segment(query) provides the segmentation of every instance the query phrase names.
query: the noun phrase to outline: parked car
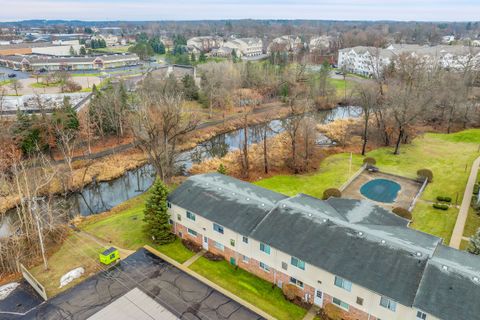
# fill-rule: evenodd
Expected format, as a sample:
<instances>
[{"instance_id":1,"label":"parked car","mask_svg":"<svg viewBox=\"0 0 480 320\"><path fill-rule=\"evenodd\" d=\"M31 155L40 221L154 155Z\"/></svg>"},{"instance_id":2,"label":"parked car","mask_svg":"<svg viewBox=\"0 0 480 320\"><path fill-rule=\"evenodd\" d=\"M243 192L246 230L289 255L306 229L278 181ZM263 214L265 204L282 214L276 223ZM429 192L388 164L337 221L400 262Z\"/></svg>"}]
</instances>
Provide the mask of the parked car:
<instances>
[{"instance_id":1,"label":"parked car","mask_svg":"<svg viewBox=\"0 0 480 320\"><path fill-rule=\"evenodd\" d=\"M336 71L335 74L338 75L342 75L343 77L344 73L340 71Z\"/></svg>"},{"instance_id":2,"label":"parked car","mask_svg":"<svg viewBox=\"0 0 480 320\"><path fill-rule=\"evenodd\" d=\"M14 78L18 76L14 73L10 73L9 75L8 73L8 78Z\"/></svg>"}]
</instances>

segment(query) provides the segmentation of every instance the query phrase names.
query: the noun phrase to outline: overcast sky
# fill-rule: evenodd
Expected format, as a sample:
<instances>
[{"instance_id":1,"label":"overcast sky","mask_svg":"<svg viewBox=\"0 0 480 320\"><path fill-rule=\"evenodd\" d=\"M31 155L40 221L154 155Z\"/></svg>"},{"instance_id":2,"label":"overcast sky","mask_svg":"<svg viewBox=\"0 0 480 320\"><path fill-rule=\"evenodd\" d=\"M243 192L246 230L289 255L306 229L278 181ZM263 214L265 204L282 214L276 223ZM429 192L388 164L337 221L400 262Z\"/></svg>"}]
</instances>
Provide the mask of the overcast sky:
<instances>
[{"instance_id":1,"label":"overcast sky","mask_svg":"<svg viewBox=\"0 0 480 320\"><path fill-rule=\"evenodd\" d=\"M160 0L0 0L0 21L9 21L31 19L68 19L91 20L189 20L212 19L239 19L243 18L262 19L318 19L341 20L406 20L429 21L473 21L480 20L480 0L295 0Z\"/></svg>"}]
</instances>

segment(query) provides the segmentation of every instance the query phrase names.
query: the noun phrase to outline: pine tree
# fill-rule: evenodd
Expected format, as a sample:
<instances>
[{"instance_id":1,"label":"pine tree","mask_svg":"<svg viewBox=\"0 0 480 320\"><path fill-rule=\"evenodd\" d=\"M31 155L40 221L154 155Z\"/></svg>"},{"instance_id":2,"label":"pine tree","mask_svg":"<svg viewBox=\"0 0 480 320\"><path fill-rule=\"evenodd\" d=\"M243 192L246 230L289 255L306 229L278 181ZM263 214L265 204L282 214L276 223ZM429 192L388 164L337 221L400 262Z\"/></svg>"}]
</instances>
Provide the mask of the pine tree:
<instances>
[{"instance_id":1,"label":"pine tree","mask_svg":"<svg viewBox=\"0 0 480 320\"><path fill-rule=\"evenodd\" d=\"M221 163L218 168L217 171L219 173L225 175L227 174L227 170L225 166L224 167L223 163Z\"/></svg>"},{"instance_id":2,"label":"pine tree","mask_svg":"<svg viewBox=\"0 0 480 320\"><path fill-rule=\"evenodd\" d=\"M175 239L175 234L172 233L170 224L169 223L170 216L167 210L167 200L168 190L161 180L157 180L153 186L150 198L147 200L144 212L144 220L146 223L146 231L156 243L161 244L172 243Z\"/></svg>"},{"instance_id":3,"label":"pine tree","mask_svg":"<svg viewBox=\"0 0 480 320\"><path fill-rule=\"evenodd\" d=\"M467 249L468 252L472 254L479 255L480 255L480 227L475 234L470 239L470 243L468 248Z\"/></svg>"}]
</instances>

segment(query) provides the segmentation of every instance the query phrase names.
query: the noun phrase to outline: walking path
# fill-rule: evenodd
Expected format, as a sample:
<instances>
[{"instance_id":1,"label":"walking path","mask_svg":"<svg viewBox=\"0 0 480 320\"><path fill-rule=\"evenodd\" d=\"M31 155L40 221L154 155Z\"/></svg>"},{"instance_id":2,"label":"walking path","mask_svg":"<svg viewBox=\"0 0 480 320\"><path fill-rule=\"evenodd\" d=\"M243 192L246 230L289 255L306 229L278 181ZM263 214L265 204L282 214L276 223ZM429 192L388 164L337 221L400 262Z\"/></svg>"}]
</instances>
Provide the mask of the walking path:
<instances>
[{"instance_id":1,"label":"walking path","mask_svg":"<svg viewBox=\"0 0 480 320\"><path fill-rule=\"evenodd\" d=\"M459 249L463 235L464 230L473 193L473 189L477 179L480 163L480 157L478 157L473 163L468 181L465 190L462 202L460 209L452 235L449 246L454 248Z\"/></svg>"},{"instance_id":2,"label":"walking path","mask_svg":"<svg viewBox=\"0 0 480 320\"><path fill-rule=\"evenodd\" d=\"M196 254L192 257L183 263L183 266L188 267L196 261L207 252L204 250L202 250Z\"/></svg>"},{"instance_id":3,"label":"walking path","mask_svg":"<svg viewBox=\"0 0 480 320\"><path fill-rule=\"evenodd\" d=\"M181 264L167 256L163 254L157 250L145 244L144 248L151 253L159 257L179 269L203 283L221 293L227 297L233 300L256 313L260 316L268 320L277 320L267 313L257 307L237 296L231 292L202 276L198 274L184 265Z\"/></svg>"},{"instance_id":4,"label":"walking path","mask_svg":"<svg viewBox=\"0 0 480 320\"><path fill-rule=\"evenodd\" d=\"M316 317L316 313L318 308L314 305L308 310L308 311L304 318L302 319L305 320L312 320Z\"/></svg>"}]
</instances>

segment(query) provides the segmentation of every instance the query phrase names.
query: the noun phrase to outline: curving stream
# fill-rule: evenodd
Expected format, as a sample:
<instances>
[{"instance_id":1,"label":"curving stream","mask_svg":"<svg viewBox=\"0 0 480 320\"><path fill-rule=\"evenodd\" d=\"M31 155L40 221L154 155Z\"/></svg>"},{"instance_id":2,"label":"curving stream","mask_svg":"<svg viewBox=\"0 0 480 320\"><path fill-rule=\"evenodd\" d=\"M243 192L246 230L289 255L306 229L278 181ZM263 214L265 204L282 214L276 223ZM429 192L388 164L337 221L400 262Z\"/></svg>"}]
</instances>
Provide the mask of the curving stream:
<instances>
[{"instance_id":1,"label":"curving stream","mask_svg":"<svg viewBox=\"0 0 480 320\"><path fill-rule=\"evenodd\" d=\"M144 192L153 184L155 175L152 165L148 164L137 169L129 171L117 179L105 182L92 183L84 188L82 192L72 193L58 202L63 206L67 205L71 217L79 214L84 216L104 212ZM184 152L180 155L182 171L187 174L192 165L213 157L223 157L230 151L238 149L244 136L244 129L238 129L227 133L220 134L198 145L192 149ZM309 115L315 119L320 125L339 119L359 116L360 110L356 107L339 107L334 109L318 111ZM248 126L248 143L252 144L262 141L261 128L269 126L268 137L275 136L283 131L282 120L273 120L264 124ZM13 227L16 216L14 208L4 215L0 223L0 237L5 237L15 231ZM316 140L319 145L328 146L332 144L325 136L319 135Z\"/></svg>"}]
</instances>

